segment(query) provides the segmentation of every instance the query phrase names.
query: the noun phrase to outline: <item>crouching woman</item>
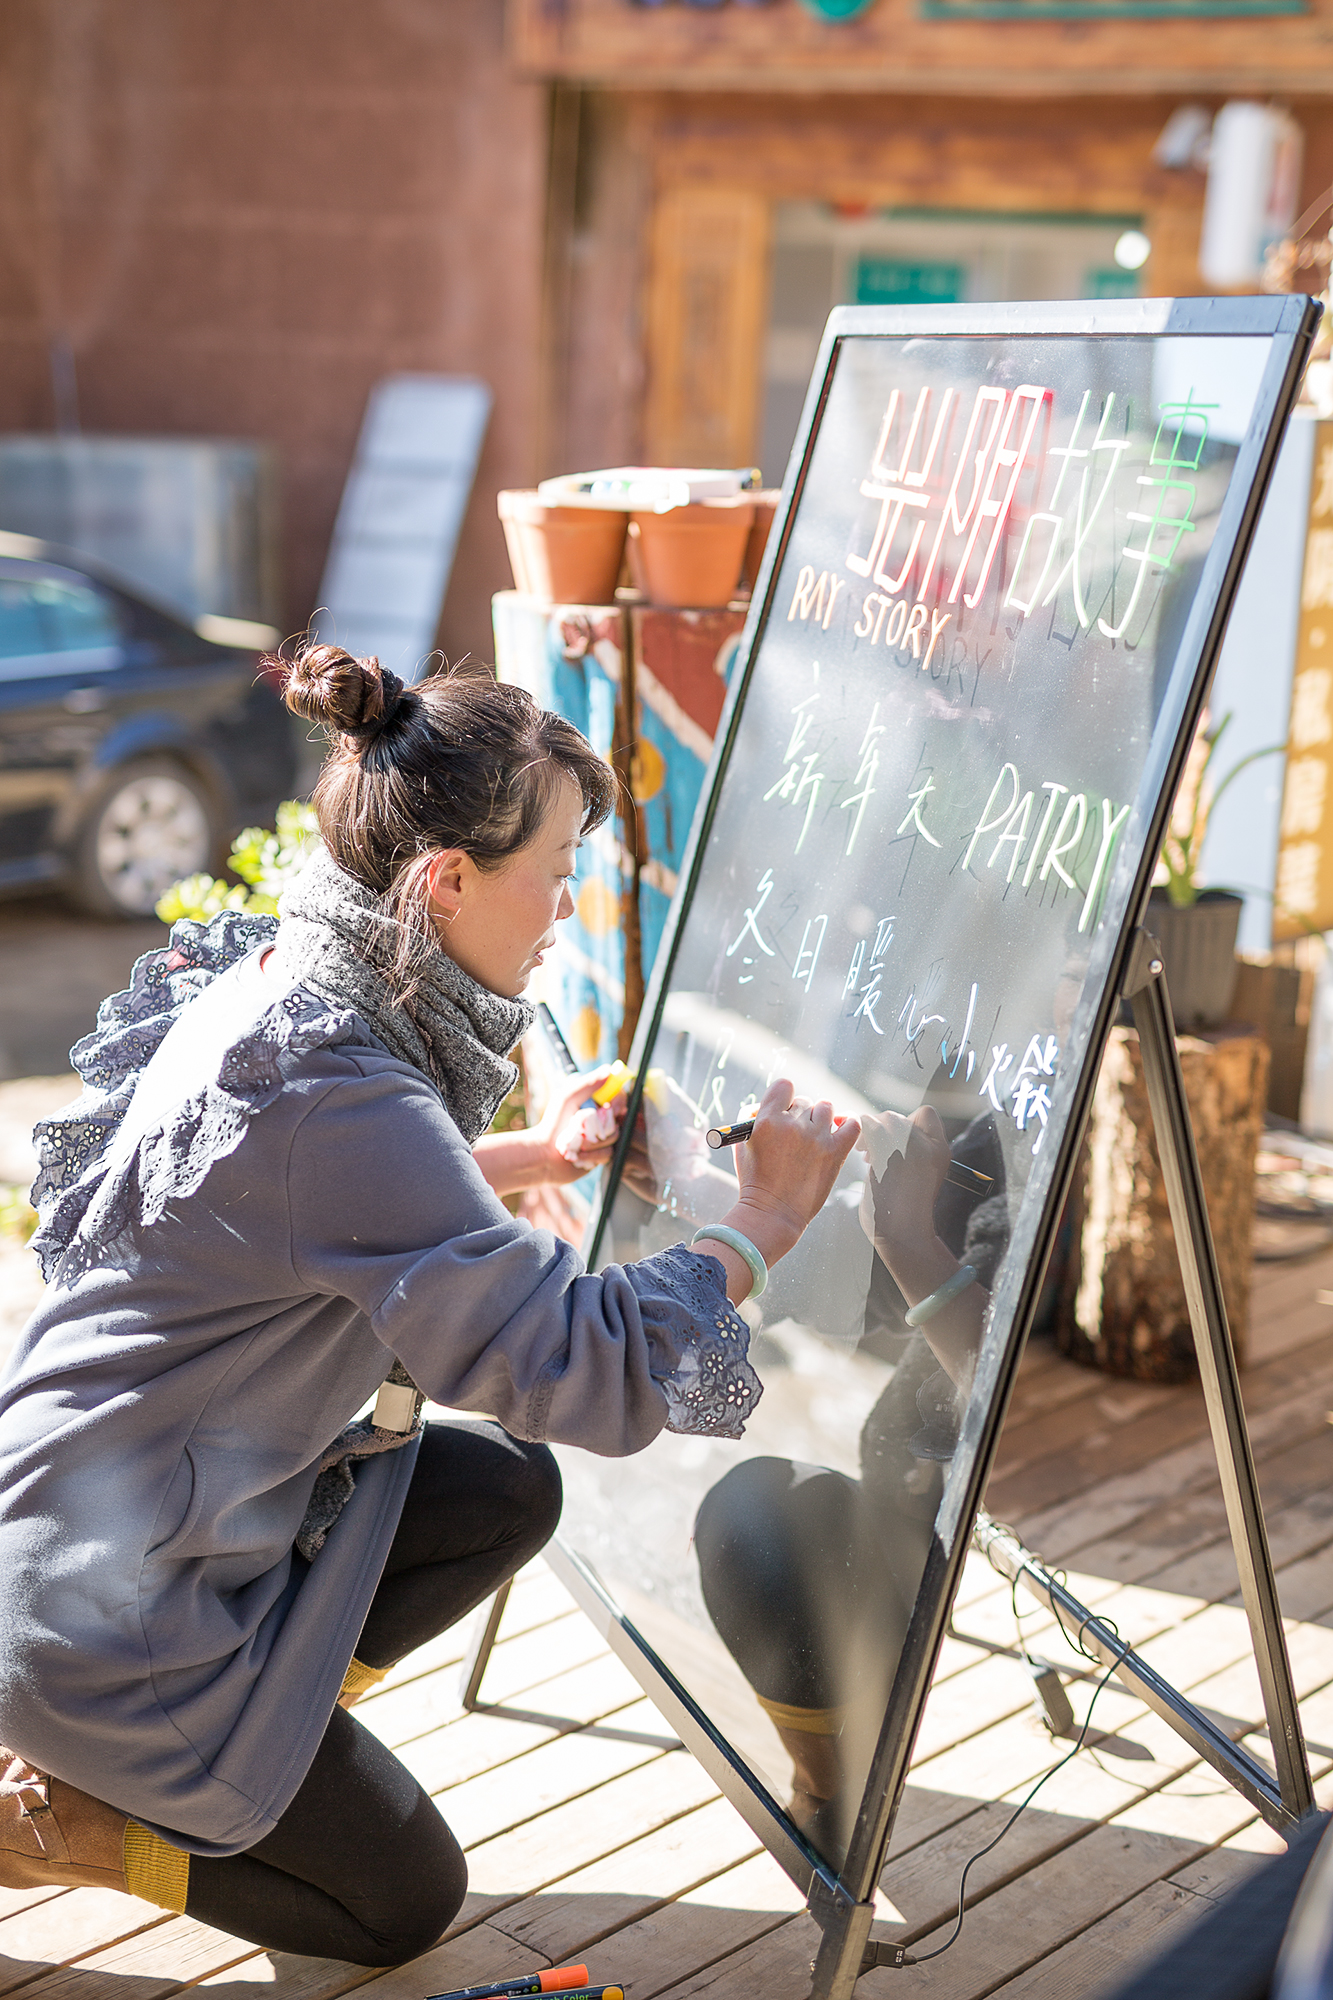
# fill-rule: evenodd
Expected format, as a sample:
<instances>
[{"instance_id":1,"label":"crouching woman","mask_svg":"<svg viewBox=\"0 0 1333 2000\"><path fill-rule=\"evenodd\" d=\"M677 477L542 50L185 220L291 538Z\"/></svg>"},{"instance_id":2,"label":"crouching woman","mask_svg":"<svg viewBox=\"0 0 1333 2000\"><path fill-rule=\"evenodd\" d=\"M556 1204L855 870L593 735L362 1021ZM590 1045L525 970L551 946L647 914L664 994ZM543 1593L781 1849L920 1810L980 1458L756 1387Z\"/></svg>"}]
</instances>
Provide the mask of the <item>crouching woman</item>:
<instances>
[{"instance_id":1,"label":"crouching woman","mask_svg":"<svg viewBox=\"0 0 1333 2000\"><path fill-rule=\"evenodd\" d=\"M425 1792L347 1706L395 1663L473 1608L542 1546L558 1520L561 1486L548 1438L611 1456L640 1451L665 1425L737 1435L737 1412L758 1394L736 1305L821 1206L858 1131L775 1083L765 1099L727 1223L747 1251L716 1239L590 1275L571 1246L510 1216L500 1195L599 1163L556 1143L586 1080L529 1133L483 1136L517 1074L507 1057L532 1017L522 989L572 907L568 885L579 840L611 810L612 776L572 727L486 677L443 676L416 689L333 648L309 648L289 672L288 706L330 729L333 746L315 795L323 844L276 921L227 913L146 956L75 1054L85 1094L42 1129L38 1248L50 1284L0 1383L0 1884L112 1885L273 1949L391 1965L432 1945L455 1915L467 1882L462 1852ZM485 1418L421 1425L423 1396Z\"/></svg>"}]
</instances>

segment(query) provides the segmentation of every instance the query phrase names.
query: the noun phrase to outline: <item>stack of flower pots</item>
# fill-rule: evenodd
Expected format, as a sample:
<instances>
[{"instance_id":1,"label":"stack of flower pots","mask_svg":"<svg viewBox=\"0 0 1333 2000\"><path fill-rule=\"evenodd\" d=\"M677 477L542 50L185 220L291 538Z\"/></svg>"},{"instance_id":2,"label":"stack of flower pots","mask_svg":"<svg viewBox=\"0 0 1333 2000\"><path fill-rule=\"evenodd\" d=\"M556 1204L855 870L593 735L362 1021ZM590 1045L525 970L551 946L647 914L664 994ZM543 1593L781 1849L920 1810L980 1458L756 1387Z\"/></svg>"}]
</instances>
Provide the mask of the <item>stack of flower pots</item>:
<instances>
[{"instance_id":1,"label":"stack of flower pots","mask_svg":"<svg viewBox=\"0 0 1333 2000\"><path fill-rule=\"evenodd\" d=\"M645 601L666 608L721 608L754 585L778 500L777 492L747 490L693 495L699 485L737 483L735 474L657 474L652 469L641 471L636 485L629 476L599 475L549 482L534 490L500 492L497 503L518 590L553 603L604 604L614 600L626 556L631 589ZM636 491L642 494L659 480L656 504L632 505ZM671 479L688 497L671 504ZM608 487L615 492L615 505L605 498Z\"/></svg>"}]
</instances>

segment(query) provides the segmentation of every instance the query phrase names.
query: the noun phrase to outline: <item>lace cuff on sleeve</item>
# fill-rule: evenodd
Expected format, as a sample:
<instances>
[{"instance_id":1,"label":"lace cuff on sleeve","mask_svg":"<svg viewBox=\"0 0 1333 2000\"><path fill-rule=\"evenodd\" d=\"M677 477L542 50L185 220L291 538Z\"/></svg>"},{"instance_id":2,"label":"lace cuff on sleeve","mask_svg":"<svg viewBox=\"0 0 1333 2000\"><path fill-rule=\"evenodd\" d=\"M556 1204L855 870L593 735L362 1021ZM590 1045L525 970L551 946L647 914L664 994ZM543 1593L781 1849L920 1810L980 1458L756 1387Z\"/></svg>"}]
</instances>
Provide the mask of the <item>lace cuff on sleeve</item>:
<instances>
[{"instance_id":1,"label":"lace cuff on sleeve","mask_svg":"<svg viewBox=\"0 0 1333 2000\"><path fill-rule=\"evenodd\" d=\"M718 1259L677 1245L623 1267L638 1299L646 1328L664 1333L678 1356L672 1371L656 1378L670 1406L666 1429L682 1434L740 1438L746 1420L762 1395L762 1384L748 1360L750 1330L726 1297L724 1268Z\"/></svg>"}]
</instances>

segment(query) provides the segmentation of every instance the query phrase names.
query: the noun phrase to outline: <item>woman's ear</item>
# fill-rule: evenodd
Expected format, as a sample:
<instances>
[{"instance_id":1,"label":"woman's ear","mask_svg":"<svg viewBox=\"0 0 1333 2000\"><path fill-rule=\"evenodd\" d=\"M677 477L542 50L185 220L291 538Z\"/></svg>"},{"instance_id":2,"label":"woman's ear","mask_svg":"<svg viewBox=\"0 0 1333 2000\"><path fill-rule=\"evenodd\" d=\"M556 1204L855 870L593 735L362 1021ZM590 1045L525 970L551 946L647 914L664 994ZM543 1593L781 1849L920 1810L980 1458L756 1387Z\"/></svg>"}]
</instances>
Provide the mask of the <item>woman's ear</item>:
<instances>
[{"instance_id":1,"label":"woman's ear","mask_svg":"<svg viewBox=\"0 0 1333 2000\"><path fill-rule=\"evenodd\" d=\"M444 850L433 857L425 873L425 879L429 904L432 914L444 923L452 923L461 911L471 867L470 858L460 850Z\"/></svg>"}]
</instances>

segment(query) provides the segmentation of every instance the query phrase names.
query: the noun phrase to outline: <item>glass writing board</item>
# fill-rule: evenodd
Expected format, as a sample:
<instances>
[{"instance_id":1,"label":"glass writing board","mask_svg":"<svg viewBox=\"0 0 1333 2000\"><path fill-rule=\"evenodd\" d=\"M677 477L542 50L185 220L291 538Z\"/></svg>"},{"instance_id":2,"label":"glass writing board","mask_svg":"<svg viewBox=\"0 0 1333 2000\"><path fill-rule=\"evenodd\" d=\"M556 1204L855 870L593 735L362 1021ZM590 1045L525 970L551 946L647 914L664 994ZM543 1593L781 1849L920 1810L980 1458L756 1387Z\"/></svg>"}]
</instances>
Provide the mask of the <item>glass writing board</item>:
<instances>
[{"instance_id":1,"label":"glass writing board","mask_svg":"<svg viewBox=\"0 0 1333 2000\"><path fill-rule=\"evenodd\" d=\"M935 1108L951 1161L924 1226L933 1270L969 1263L978 1277L956 1306L914 1331L905 1316L919 1266L912 1244L884 1252L883 1188L906 1187L901 1125L882 1120L874 1163L854 1152L832 1198L745 1313L763 1393L739 1442L666 1435L632 1462L565 1454L564 1542L771 1806L829 1872L843 1871L869 1775L901 1770L1027 1328L1127 950L1300 359L1303 301L839 312L830 321L673 919L635 1045L654 1181L648 1195L610 1177L594 1257L622 1262L683 1240L730 1208L737 1191L731 1154L706 1147L707 1128L746 1117L773 1076L869 1120Z\"/></svg>"}]
</instances>

